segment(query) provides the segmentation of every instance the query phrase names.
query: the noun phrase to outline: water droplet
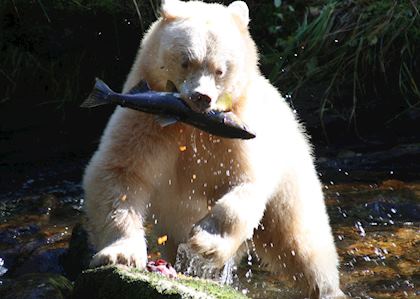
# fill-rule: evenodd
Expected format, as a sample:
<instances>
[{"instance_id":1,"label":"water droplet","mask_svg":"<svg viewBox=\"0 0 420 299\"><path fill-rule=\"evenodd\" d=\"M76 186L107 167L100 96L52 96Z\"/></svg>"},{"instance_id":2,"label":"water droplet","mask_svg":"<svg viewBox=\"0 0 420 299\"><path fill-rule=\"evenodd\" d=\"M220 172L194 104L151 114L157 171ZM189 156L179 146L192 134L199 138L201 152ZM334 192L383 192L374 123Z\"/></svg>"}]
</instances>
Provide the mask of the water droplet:
<instances>
[{"instance_id":1,"label":"water droplet","mask_svg":"<svg viewBox=\"0 0 420 299\"><path fill-rule=\"evenodd\" d=\"M365 237L366 235L366 233L361 223L362 222L357 221L359 222L356 222L355 226L356 228L359 232L360 236Z\"/></svg>"}]
</instances>

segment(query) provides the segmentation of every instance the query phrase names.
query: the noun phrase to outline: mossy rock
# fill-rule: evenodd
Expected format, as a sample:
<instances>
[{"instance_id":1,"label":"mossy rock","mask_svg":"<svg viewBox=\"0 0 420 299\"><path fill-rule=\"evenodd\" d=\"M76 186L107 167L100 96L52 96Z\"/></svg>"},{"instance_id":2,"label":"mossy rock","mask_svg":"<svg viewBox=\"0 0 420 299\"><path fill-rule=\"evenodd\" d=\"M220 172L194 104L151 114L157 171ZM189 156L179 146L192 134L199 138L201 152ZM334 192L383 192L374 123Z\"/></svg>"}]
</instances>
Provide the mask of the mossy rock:
<instances>
[{"instance_id":1,"label":"mossy rock","mask_svg":"<svg viewBox=\"0 0 420 299\"><path fill-rule=\"evenodd\" d=\"M188 277L184 277L176 279L167 278L159 274L131 269L121 266L107 266L94 269L90 269L83 272L76 281L73 294L73 298L98 298L105 299L109 298L130 299L134 298L141 299L174 298L172 299L185 298L199 298L236 299L247 298L230 287L222 285L212 281Z\"/></svg>"}]
</instances>

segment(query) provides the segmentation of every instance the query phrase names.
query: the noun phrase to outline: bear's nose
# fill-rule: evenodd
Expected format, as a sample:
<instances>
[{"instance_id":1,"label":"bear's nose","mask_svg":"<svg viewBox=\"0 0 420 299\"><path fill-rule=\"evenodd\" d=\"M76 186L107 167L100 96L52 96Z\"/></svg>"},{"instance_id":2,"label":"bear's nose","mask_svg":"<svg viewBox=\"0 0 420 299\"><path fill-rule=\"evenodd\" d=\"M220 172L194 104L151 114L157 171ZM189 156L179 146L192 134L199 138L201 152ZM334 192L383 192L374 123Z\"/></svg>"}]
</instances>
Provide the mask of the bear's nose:
<instances>
[{"instance_id":1,"label":"bear's nose","mask_svg":"<svg viewBox=\"0 0 420 299\"><path fill-rule=\"evenodd\" d=\"M207 95L203 94L199 92L194 92L190 97L192 101L202 104L205 104L210 105L211 101L211 98Z\"/></svg>"}]
</instances>

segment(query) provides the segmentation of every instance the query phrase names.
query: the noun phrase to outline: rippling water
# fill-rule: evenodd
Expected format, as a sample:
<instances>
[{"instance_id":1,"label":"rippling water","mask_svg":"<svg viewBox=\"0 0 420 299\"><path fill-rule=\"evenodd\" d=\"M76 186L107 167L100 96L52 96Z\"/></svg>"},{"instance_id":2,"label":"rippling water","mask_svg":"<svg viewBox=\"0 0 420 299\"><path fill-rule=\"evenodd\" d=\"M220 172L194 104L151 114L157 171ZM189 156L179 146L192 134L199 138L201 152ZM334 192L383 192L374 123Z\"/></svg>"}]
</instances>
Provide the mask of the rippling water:
<instances>
[{"instance_id":1,"label":"rippling water","mask_svg":"<svg viewBox=\"0 0 420 299\"><path fill-rule=\"evenodd\" d=\"M420 182L406 182L390 179L375 183L347 183L343 184L331 182L325 184L326 201L341 261L341 273L342 289L354 298L419 298L420 270ZM72 227L82 219L81 206L83 200L81 186L77 182L50 175L40 174L26 181L22 186L13 191L0 193L0 280L11 279L27 272L49 272L64 273L60 262L60 256L68 245ZM280 276L271 275L259 268L251 257L239 266L233 285L252 298L301 298L302 294L296 292L294 288ZM160 244L153 247L152 255L157 256Z\"/></svg>"}]
</instances>

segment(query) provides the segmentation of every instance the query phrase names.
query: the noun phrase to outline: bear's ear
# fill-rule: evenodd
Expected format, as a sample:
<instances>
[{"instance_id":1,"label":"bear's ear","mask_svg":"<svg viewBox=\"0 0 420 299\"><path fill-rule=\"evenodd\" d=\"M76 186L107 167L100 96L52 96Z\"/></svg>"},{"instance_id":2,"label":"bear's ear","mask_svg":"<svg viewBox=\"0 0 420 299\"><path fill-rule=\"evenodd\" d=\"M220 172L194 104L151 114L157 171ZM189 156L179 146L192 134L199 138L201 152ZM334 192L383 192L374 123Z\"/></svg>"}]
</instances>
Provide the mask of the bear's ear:
<instances>
[{"instance_id":1,"label":"bear's ear","mask_svg":"<svg viewBox=\"0 0 420 299\"><path fill-rule=\"evenodd\" d=\"M160 15L166 20L170 21L176 19L185 15L185 2L184 2L177 0L162 0L161 3Z\"/></svg>"},{"instance_id":2,"label":"bear's ear","mask_svg":"<svg viewBox=\"0 0 420 299\"><path fill-rule=\"evenodd\" d=\"M227 7L230 11L239 21L244 27L247 27L249 23L249 10L247 4L243 1L234 1Z\"/></svg>"}]
</instances>

